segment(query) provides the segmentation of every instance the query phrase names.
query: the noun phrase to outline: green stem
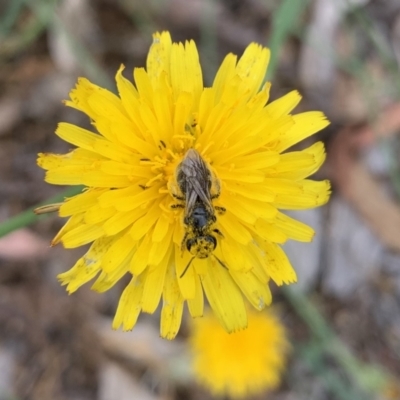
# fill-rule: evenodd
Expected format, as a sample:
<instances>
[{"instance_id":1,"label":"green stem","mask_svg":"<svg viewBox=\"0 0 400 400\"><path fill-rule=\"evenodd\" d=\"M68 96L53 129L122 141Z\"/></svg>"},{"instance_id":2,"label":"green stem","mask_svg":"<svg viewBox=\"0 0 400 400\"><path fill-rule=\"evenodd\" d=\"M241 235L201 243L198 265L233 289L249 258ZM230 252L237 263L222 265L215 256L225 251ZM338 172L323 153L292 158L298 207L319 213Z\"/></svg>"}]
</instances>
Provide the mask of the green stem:
<instances>
[{"instance_id":1,"label":"green stem","mask_svg":"<svg viewBox=\"0 0 400 400\"><path fill-rule=\"evenodd\" d=\"M33 210L38 207L47 204L62 202L66 197L70 197L75 195L81 192L83 187L79 186L80 187L73 187L69 188L61 193L47 200L43 203L41 203L32 208L25 211L15 216L10 218L4 222L0 224L0 237L4 236L16 230L27 226L46 216L42 215L36 215Z\"/></svg>"},{"instance_id":2,"label":"green stem","mask_svg":"<svg viewBox=\"0 0 400 400\"><path fill-rule=\"evenodd\" d=\"M217 17L216 19L215 1L211 0L204 0L200 21L200 52L205 61L203 64L203 77L206 85L211 85L217 69L218 52L217 45Z\"/></svg>"},{"instance_id":3,"label":"green stem","mask_svg":"<svg viewBox=\"0 0 400 400\"><path fill-rule=\"evenodd\" d=\"M301 357L315 375L321 378L324 382L327 390L329 390L337 399L344 400L352 399L353 400L367 400L365 394L358 391L354 388L350 388L348 382L342 377L341 377L339 372L327 367L324 361L323 356L324 350L322 346L314 340L308 344L303 346L296 346L296 354Z\"/></svg>"},{"instance_id":4,"label":"green stem","mask_svg":"<svg viewBox=\"0 0 400 400\"><path fill-rule=\"evenodd\" d=\"M362 392L376 392L382 389L390 379L390 375L379 366L373 365L368 365L361 362L353 355L349 349L335 334L316 307L303 295L294 291L289 288L284 288L283 292L290 303L297 313L305 322L309 327L313 334L315 339L321 344L321 348L325 353L334 358Z\"/></svg>"},{"instance_id":5,"label":"green stem","mask_svg":"<svg viewBox=\"0 0 400 400\"><path fill-rule=\"evenodd\" d=\"M279 59L279 54L288 36L296 29L297 23L302 15L303 12L308 4L307 0L298 1L288 0L283 0L273 15L271 33L268 45L271 52L271 57L266 76L266 80L271 80L275 74Z\"/></svg>"},{"instance_id":6,"label":"green stem","mask_svg":"<svg viewBox=\"0 0 400 400\"><path fill-rule=\"evenodd\" d=\"M0 36L4 38L8 35L10 31L15 24L20 14L24 1L22 0L15 0L10 3L8 7L4 12L3 16L0 19Z\"/></svg>"}]
</instances>

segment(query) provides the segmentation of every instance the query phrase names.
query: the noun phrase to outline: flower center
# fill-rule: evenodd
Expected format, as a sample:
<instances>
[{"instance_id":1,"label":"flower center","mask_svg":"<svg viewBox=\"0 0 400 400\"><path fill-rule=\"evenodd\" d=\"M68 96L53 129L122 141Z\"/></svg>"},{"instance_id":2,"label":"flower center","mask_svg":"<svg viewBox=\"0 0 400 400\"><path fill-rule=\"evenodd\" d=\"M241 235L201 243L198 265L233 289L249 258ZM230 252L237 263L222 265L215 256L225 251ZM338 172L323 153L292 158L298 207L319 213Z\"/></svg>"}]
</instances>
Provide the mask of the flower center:
<instances>
[{"instance_id":1,"label":"flower center","mask_svg":"<svg viewBox=\"0 0 400 400\"><path fill-rule=\"evenodd\" d=\"M168 147L163 141L160 141L159 148L159 153L152 159L142 158L139 165L149 167L153 175L144 185L145 188L149 188L156 182L162 182L166 185L160 190L160 193L173 195L168 188L170 183L174 180L177 167L181 162L188 148L190 148L189 142L193 141L188 139L188 135L182 135L176 135L173 137L175 146ZM193 137L189 138L193 140Z\"/></svg>"}]
</instances>

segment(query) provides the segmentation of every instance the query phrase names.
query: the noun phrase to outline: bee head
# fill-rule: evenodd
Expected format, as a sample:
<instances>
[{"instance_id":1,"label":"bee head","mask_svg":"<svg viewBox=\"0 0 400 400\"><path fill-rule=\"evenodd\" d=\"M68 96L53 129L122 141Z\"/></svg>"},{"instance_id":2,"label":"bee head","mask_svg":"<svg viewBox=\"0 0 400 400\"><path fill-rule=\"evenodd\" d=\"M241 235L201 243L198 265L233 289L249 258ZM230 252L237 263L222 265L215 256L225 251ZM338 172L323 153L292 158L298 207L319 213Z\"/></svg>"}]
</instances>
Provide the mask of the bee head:
<instances>
[{"instance_id":1,"label":"bee head","mask_svg":"<svg viewBox=\"0 0 400 400\"><path fill-rule=\"evenodd\" d=\"M202 259L206 258L213 252L217 245L217 241L215 237L211 235L205 235L203 236L198 236L187 240L186 243L187 250L194 256Z\"/></svg>"}]
</instances>

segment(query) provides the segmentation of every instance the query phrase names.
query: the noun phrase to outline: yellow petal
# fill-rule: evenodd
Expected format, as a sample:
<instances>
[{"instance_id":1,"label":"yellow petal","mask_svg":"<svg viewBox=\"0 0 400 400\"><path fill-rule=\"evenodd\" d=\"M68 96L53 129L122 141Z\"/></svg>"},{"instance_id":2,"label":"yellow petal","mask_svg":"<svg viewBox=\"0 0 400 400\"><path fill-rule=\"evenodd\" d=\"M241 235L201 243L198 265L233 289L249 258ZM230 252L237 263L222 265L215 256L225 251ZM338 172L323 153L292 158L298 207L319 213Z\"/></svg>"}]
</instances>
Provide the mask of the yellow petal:
<instances>
[{"instance_id":1,"label":"yellow petal","mask_svg":"<svg viewBox=\"0 0 400 400\"><path fill-rule=\"evenodd\" d=\"M170 136L173 131L173 102L171 89L167 85L165 77L160 84L162 87L156 91L153 104L154 110L155 115L160 126L163 127L163 131L160 134L161 137L167 145L171 138Z\"/></svg>"},{"instance_id":2,"label":"yellow petal","mask_svg":"<svg viewBox=\"0 0 400 400\"><path fill-rule=\"evenodd\" d=\"M219 218L219 222L223 228L224 231L228 232L234 239L240 243L245 244L249 243L253 239L247 228L240 223L235 216L235 215L227 211L225 215L224 215Z\"/></svg>"},{"instance_id":3,"label":"yellow petal","mask_svg":"<svg viewBox=\"0 0 400 400\"><path fill-rule=\"evenodd\" d=\"M61 240L65 248L73 248L78 247L91 242L99 238L105 234L101 226L82 224L77 227L68 231L62 238Z\"/></svg>"},{"instance_id":4,"label":"yellow petal","mask_svg":"<svg viewBox=\"0 0 400 400\"><path fill-rule=\"evenodd\" d=\"M258 219L254 227L255 232L261 237L266 240L276 243L285 243L288 239L286 235L278 228L277 228L273 222L271 223L262 219Z\"/></svg>"},{"instance_id":5,"label":"yellow petal","mask_svg":"<svg viewBox=\"0 0 400 400\"><path fill-rule=\"evenodd\" d=\"M141 300L146 274L143 274L139 276L134 276L123 292L119 301L118 307L112 325L113 329L118 329L122 325L124 331L132 330L137 321L139 315L141 311Z\"/></svg>"},{"instance_id":6,"label":"yellow petal","mask_svg":"<svg viewBox=\"0 0 400 400\"><path fill-rule=\"evenodd\" d=\"M241 244L234 241L229 234L226 234L225 239L221 239L219 242L220 246L213 252L219 259L223 260L224 264L229 270L238 271L250 271L253 267L251 258L247 258L247 252L246 250L247 246Z\"/></svg>"},{"instance_id":7,"label":"yellow petal","mask_svg":"<svg viewBox=\"0 0 400 400\"><path fill-rule=\"evenodd\" d=\"M134 195L143 192L143 189L138 186L130 186L126 188L109 190L99 196L99 203L102 207L106 208L107 207L114 206L115 202L121 198Z\"/></svg>"},{"instance_id":8,"label":"yellow petal","mask_svg":"<svg viewBox=\"0 0 400 400\"><path fill-rule=\"evenodd\" d=\"M205 127L208 121L209 116L214 106L215 89L211 88L204 88L203 92L201 93L199 105L198 118L198 123L200 127L204 130ZM210 138L204 138L207 140Z\"/></svg>"},{"instance_id":9,"label":"yellow petal","mask_svg":"<svg viewBox=\"0 0 400 400\"><path fill-rule=\"evenodd\" d=\"M242 56L239 60L236 69L237 74L239 75L243 82L243 90L246 91L248 97L253 96L260 88L265 76L270 57L270 50L255 43L251 43L245 50Z\"/></svg>"},{"instance_id":10,"label":"yellow petal","mask_svg":"<svg viewBox=\"0 0 400 400\"><path fill-rule=\"evenodd\" d=\"M172 246L172 237L173 231L172 229L168 229L166 233L166 235L162 241L158 242L153 242L153 244L149 253L148 260L149 265L157 265L161 262L163 257L164 257L168 250L171 250Z\"/></svg>"},{"instance_id":11,"label":"yellow petal","mask_svg":"<svg viewBox=\"0 0 400 400\"><path fill-rule=\"evenodd\" d=\"M243 208L240 202L237 202L235 196L226 193L221 196L219 200L221 204L224 208L228 210L238 218L242 221L250 224L254 224L257 218L257 216L250 210L247 207Z\"/></svg>"},{"instance_id":12,"label":"yellow petal","mask_svg":"<svg viewBox=\"0 0 400 400\"><path fill-rule=\"evenodd\" d=\"M101 171L111 175L125 175L139 177L143 178L150 179L153 175L151 171L148 167L141 167L137 165L133 165L125 163L108 160L100 161L100 169ZM139 160L137 163L139 164Z\"/></svg>"},{"instance_id":13,"label":"yellow petal","mask_svg":"<svg viewBox=\"0 0 400 400\"><path fill-rule=\"evenodd\" d=\"M291 153L284 154L281 159L282 165L279 165L278 169L272 167L272 171L267 171L267 175L276 177L282 179L289 179L297 181L308 177L316 172L321 166L325 160L326 156L324 146L322 142L318 142L308 148L300 152L296 152L296 159L292 159Z\"/></svg>"},{"instance_id":14,"label":"yellow petal","mask_svg":"<svg viewBox=\"0 0 400 400\"><path fill-rule=\"evenodd\" d=\"M77 109L84 112L86 114L93 120L95 120L97 116L88 104L87 100L90 95L97 92L103 88L98 87L100 86L95 85L85 78L79 78L75 88L71 90L70 95L71 101L66 101L65 103L66 105Z\"/></svg>"},{"instance_id":15,"label":"yellow petal","mask_svg":"<svg viewBox=\"0 0 400 400\"><path fill-rule=\"evenodd\" d=\"M309 148L302 151L294 152L290 152L282 155L279 163L267 169L268 175L283 178L287 176L293 180L292 176L299 176L298 171L305 171L303 170L314 172L320 167L325 158L324 148L322 143L320 141ZM291 173L294 172L294 175Z\"/></svg>"},{"instance_id":16,"label":"yellow petal","mask_svg":"<svg viewBox=\"0 0 400 400\"><path fill-rule=\"evenodd\" d=\"M91 287L91 290L95 291L99 293L102 293L110 289L127 273L129 269L129 265L128 258L131 259L132 253L127 257L126 257L125 261L121 263L117 266L115 268L112 272L108 273L102 271L100 275L96 280Z\"/></svg>"},{"instance_id":17,"label":"yellow petal","mask_svg":"<svg viewBox=\"0 0 400 400\"><path fill-rule=\"evenodd\" d=\"M320 182L308 180L302 180L301 183L301 188L302 192L300 196L293 196L289 194L282 193L277 195L274 201L274 205L278 208L285 209L305 209L317 207L325 204L329 200L330 192L330 182L326 180Z\"/></svg>"},{"instance_id":18,"label":"yellow petal","mask_svg":"<svg viewBox=\"0 0 400 400\"><path fill-rule=\"evenodd\" d=\"M57 276L62 285L67 285L67 291L71 293L75 292L78 288L96 276L99 271L103 255L108 251L114 239L112 238L100 238L93 243L87 253L77 261L77 263L68 271Z\"/></svg>"},{"instance_id":19,"label":"yellow petal","mask_svg":"<svg viewBox=\"0 0 400 400\"><path fill-rule=\"evenodd\" d=\"M195 270L193 265L188 266L193 257L189 252L185 250L181 251L180 246L175 245L175 261L176 273L178 278L178 282L182 295L184 299L194 299L196 291L196 282L195 278L198 274L195 274Z\"/></svg>"},{"instance_id":20,"label":"yellow petal","mask_svg":"<svg viewBox=\"0 0 400 400\"><path fill-rule=\"evenodd\" d=\"M101 223L105 223L116 214L116 211L114 207L109 207L105 208L101 207L98 203L88 209L85 213L84 218L84 222L89 225L97 225ZM104 229L104 224L103 227Z\"/></svg>"},{"instance_id":21,"label":"yellow petal","mask_svg":"<svg viewBox=\"0 0 400 400\"><path fill-rule=\"evenodd\" d=\"M195 258L194 258L192 262L191 267L193 266L193 267L196 272L196 274L201 275L201 276L206 275L209 267L210 261L211 263L210 258L203 259Z\"/></svg>"},{"instance_id":22,"label":"yellow petal","mask_svg":"<svg viewBox=\"0 0 400 400\"><path fill-rule=\"evenodd\" d=\"M221 203L224 204L225 208L231 212L237 217L242 219L247 222L254 223L256 219L261 218L270 219L274 218L277 213L277 210L274 206L264 202L252 199L251 200L240 195L232 196L234 195L229 196L228 194L221 197ZM251 214L253 218L251 221L243 219L247 214ZM254 187L256 189L258 185Z\"/></svg>"},{"instance_id":23,"label":"yellow petal","mask_svg":"<svg viewBox=\"0 0 400 400\"><path fill-rule=\"evenodd\" d=\"M183 236L184 238L185 230L183 224L183 222L179 221L178 220L175 224L173 236L173 241L177 246L178 244L179 249L182 244Z\"/></svg>"},{"instance_id":24,"label":"yellow petal","mask_svg":"<svg viewBox=\"0 0 400 400\"><path fill-rule=\"evenodd\" d=\"M111 123L115 121L120 123L129 124L129 119L124 108L122 104L121 99L114 94L104 89L89 96L87 100L90 107L95 112L98 117L95 119L108 119ZM106 136L107 139L114 142L116 138L114 134L113 136L111 129L106 132L111 134Z\"/></svg>"},{"instance_id":25,"label":"yellow petal","mask_svg":"<svg viewBox=\"0 0 400 400\"><path fill-rule=\"evenodd\" d=\"M238 168L264 169L270 167L274 165L280 166L281 162L281 157L282 157L279 153L271 151L261 151L255 154L251 154L235 158L234 163L235 167Z\"/></svg>"},{"instance_id":26,"label":"yellow petal","mask_svg":"<svg viewBox=\"0 0 400 400\"><path fill-rule=\"evenodd\" d=\"M247 125L245 131L239 130L234 137L231 138L232 142L232 145L225 149L217 149L215 153L211 153L210 157L217 159L222 160L226 163L233 163L235 158L249 153L256 152L266 144L273 142L279 138L290 129L294 124L294 117L287 115L275 120L267 119L266 117L264 122L257 120L254 121L254 128ZM273 148L271 150L280 152L281 149ZM254 133L249 136L249 131Z\"/></svg>"},{"instance_id":27,"label":"yellow petal","mask_svg":"<svg viewBox=\"0 0 400 400\"><path fill-rule=\"evenodd\" d=\"M99 171L93 170L85 171L85 169L79 166L76 167L70 166L68 167L63 167L47 171L45 178L46 182L59 185L78 185L82 184L88 186L102 188L108 188L112 187L116 188L129 186L132 182L127 176L109 175ZM97 166L93 166L94 170Z\"/></svg>"},{"instance_id":28,"label":"yellow petal","mask_svg":"<svg viewBox=\"0 0 400 400\"><path fill-rule=\"evenodd\" d=\"M62 122L58 124L58 126L55 132L57 136L58 136L65 141L78 147L89 150L93 150L93 146L95 142L100 136L92 132L69 123Z\"/></svg>"},{"instance_id":29,"label":"yellow petal","mask_svg":"<svg viewBox=\"0 0 400 400\"><path fill-rule=\"evenodd\" d=\"M248 259L252 267L251 271L256 277L259 281L265 285L267 285L270 280L269 276L266 272L266 260L263 251L253 242L243 248L244 257Z\"/></svg>"},{"instance_id":30,"label":"yellow petal","mask_svg":"<svg viewBox=\"0 0 400 400\"><path fill-rule=\"evenodd\" d=\"M170 57L172 42L169 32L164 32L160 33L156 32L158 33L153 34L153 42L150 48L147 58L147 72L150 79L154 88L155 88L158 83L159 78L164 71L169 77L170 73Z\"/></svg>"},{"instance_id":31,"label":"yellow petal","mask_svg":"<svg viewBox=\"0 0 400 400\"><path fill-rule=\"evenodd\" d=\"M252 183L259 183L263 181L265 176L263 172L256 170L240 168L241 169L234 168L218 167L218 175L221 180L225 180L237 182Z\"/></svg>"},{"instance_id":32,"label":"yellow petal","mask_svg":"<svg viewBox=\"0 0 400 400\"><path fill-rule=\"evenodd\" d=\"M70 198L66 199L64 203L60 207L59 215L62 217L66 217L75 214L87 211L91 207L95 205L99 196L107 190L105 189L91 189Z\"/></svg>"},{"instance_id":33,"label":"yellow petal","mask_svg":"<svg viewBox=\"0 0 400 400\"><path fill-rule=\"evenodd\" d=\"M288 238L299 241L304 242L311 242L315 234L314 230L310 227L305 224L290 217L282 213L278 213L278 214L274 222L277 226Z\"/></svg>"},{"instance_id":34,"label":"yellow petal","mask_svg":"<svg viewBox=\"0 0 400 400\"><path fill-rule=\"evenodd\" d=\"M277 118L283 115L290 113L299 103L301 99L301 96L298 91L292 91L285 95L272 102L265 108L268 112L273 118Z\"/></svg>"},{"instance_id":35,"label":"yellow petal","mask_svg":"<svg viewBox=\"0 0 400 400\"><path fill-rule=\"evenodd\" d=\"M174 131L174 135L177 136L182 135L183 132L185 132L185 128L190 118L193 99L193 94L186 92L180 92L177 98L175 106L175 111L173 123Z\"/></svg>"},{"instance_id":36,"label":"yellow petal","mask_svg":"<svg viewBox=\"0 0 400 400\"><path fill-rule=\"evenodd\" d=\"M194 318L203 316L204 308L204 304L203 291L199 275L195 274L194 273L195 287L195 295L193 299L188 299L187 302L189 311L192 317Z\"/></svg>"},{"instance_id":37,"label":"yellow petal","mask_svg":"<svg viewBox=\"0 0 400 400\"><path fill-rule=\"evenodd\" d=\"M138 155L132 154L131 150L122 145L117 142L111 142L107 140L103 139L97 139L93 144L92 150L101 155L112 160L130 163L135 163ZM101 127L100 121L97 125Z\"/></svg>"},{"instance_id":38,"label":"yellow petal","mask_svg":"<svg viewBox=\"0 0 400 400\"><path fill-rule=\"evenodd\" d=\"M153 111L153 108L147 105L148 104L143 104L140 108L140 115L143 122L145 126L146 131L151 133L151 137L149 137L149 142L154 144L154 146L162 146L161 143L162 140L166 139L165 131L165 127L162 126L157 119Z\"/></svg>"},{"instance_id":39,"label":"yellow petal","mask_svg":"<svg viewBox=\"0 0 400 400\"><path fill-rule=\"evenodd\" d=\"M194 99L198 99L203 88L202 75L197 49L195 43L192 41L187 41L184 46L182 43L173 43L171 50L171 63L170 65L171 83L175 96L175 100L181 92L187 92L193 95Z\"/></svg>"},{"instance_id":40,"label":"yellow petal","mask_svg":"<svg viewBox=\"0 0 400 400\"><path fill-rule=\"evenodd\" d=\"M201 139L198 143L210 148L212 152L214 148L213 144L217 141L219 137L223 138L224 136L226 139L226 135L221 134L220 130L226 132L226 128L224 126L224 121L228 120L228 116L231 112L231 107L222 102L217 104L211 109L209 111L205 125L201 135Z\"/></svg>"},{"instance_id":41,"label":"yellow petal","mask_svg":"<svg viewBox=\"0 0 400 400\"><path fill-rule=\"evenodd\" d=\"M160 301L161 296L163 289L167 268L171 261L170 259L171 255L171 247L159 264L149 269L147 275L144 287L142 298L142 311L149 313L153 313L156 309Z\"/></svg>"},{"instance_id":42,"label":"yellow petal","mask_svg":"<svg viewBox=\"0 0 400 400\"><path fill-rule=\"evenodd\" d=\"M152 243L151 244L151 239L150 235L146 235L140 243L135 253L132 258L130 265L130 271L132 275L137 276L141 274L146 268L148 264L148 259Z\"/></svg>"},{"instance_id":43,"label":"yellow petal","mask_svg":"<svg viewBox=\"0 0 400 400\"><path fill-rule=\"evenodd\" d=\"M323 113L315 111L307 112L296 115L293 116L294 125L289 129L280 137L278 145L273 149L280 152L285 150L295 144L314 134L329 125L329 121L328 121Z\"/></svg>"},{"instance_id":44,"label":"yellow petal","mask_svg":"<svg viewBox=\"0 0 400 400\"><path fill-rule=\"evenodd\" d=\"M103 225L103 230L104 228L105 235L109 236L114 235L118 233L128 227L145 214L146 210L139 208L126 212L118 212L112 207L110 207L114 210L112 214Z\"/></svg>"},{"instance_id":45,"label":"yellow petal","mask_svg":"<svg viewBox=\"0 0 400 400\"><path fill-rule=\"evenodd\" d=\"M145 215L134 222L130 230L130 233L134 241L135 240L139 240L146 235L156 222L161 214L161 209L159 208L157 203L150 207Z\"/></svg>"},{"instance_id":46,"label":"yellow petal","mask_svg":"<svg viewBox=\"0 0 400 400\"><path fill-rule=\"evenodd\" d=\"M76 228L77 227L79 227L82 222L84 217L84 213L77 213L79 214L75 214L71 217L68 220L53 239L51 243L52 247L59 243L64 235L68 232Z\"/></svg>"},{"instance_id":47,"label":"yellow petal","mask_svg":"<svg viewBox=\"0 0 400 400\"><path fill-rule=\"evenodd\" d=\"M116 75L116 80L118 92L120 96L122 104L126 112L130 117L134 119L134 115L131 114L133 107L138 104L138 93L132 82L128 80L121 74L125 67L121 65Z\"/></svg>"},{"instance_id":48,"label":"yellow petal","mask_svg":"<svg viewBox=\"0 0 400 400\"><path fill-rule=\"evenodd\" d=\"M215 152L227 146L230 141L231 136L235 136L238 131L242 132L247 129L247 126L250 115L241 109L236 110L233 113L231 107L226 107L218 104L215 108L210 103L214 101L213 94L215 93L208 89L205 89L202 93L199 114L199 125L203 127L202 135L198 139L198 143L202 146L210 148L210 152ZM223 120L219 119L217 111L220 111L225 113ZM222 164L224 160L222 159L216 159L217 162ZM218 131L212 131L211 127L217 127ZM214 120L212 124L209 119L213 116ZM215 122L219 122L218 126ZM207 126L208 131L205 130Z\"/></svg>"},{"instance_id":49,"label":"yellow petal","mask_svg":"<svg viewBox=\"0 0 400 400\"><path fill-rule=\"evenodd\" d=\"M247 328L247 317L246 310L241 293L226 269L215 262L209 265L207 274L202 278L202 282L205 293L210 304L218 319L227 332L231 333Z\"/></svg>"},{"instance_id":50,"label":"yellow petal","mask_svg":"<svg viewBox=\"0 0 400 400\"><path fill-rule=\"evenodd\" d=\"M297 281L297 277L295 272L286 255L279 245L273 243L265 242L261 244L265 252L265 256L267 260L266 265L266 271L278 286L280 286L285 283L286 284L293 283Z\"/></svg>"},{"instance_id":51,"label":"yellow petal","mask_svg":"<svg viewBox=\"0 0 400 400\"><path fill-rule=\"evenodd\" d=\"M163 293L163 305L161 313L160 333L161 337L171 340L174 339L178 332L181 324L183 309L183 299L178 284L173 263L169 263L168 269L167 271Z\"/></svg>"},{"instance_id":52,"label":"yellow petal","mask_svg":"<svg viewBox=\"0 0 400 400\"><path fill-rule=\"evenodd\" d=\"M127 257L131 253L135 246L135 244L129 234L124 234L123 236L115 240L109 249L106 253L103 258L102 264L102 268L104 272L109 273L113 272Z\"/></svg>"},{"instance_id":53,"label":"yellow petal","mask_svg":"<svg viewBox=\"0 0 400 400\"><path fill-rule=\"evenodd\" d=\"M216 75L212 86L215 90L215 98L217 102L218 102L224 90L225 86L233 77L235 73L236 67L237 56L232 54L228 54L224 59L221 65L218 70Z\"/></svg>"},{"instance_id":54,"label":"yellow petal","mask_svg":"<svg viewBox=\"0 0 400 400\"><path fill-rule=\"evenodd\" d=\"M260 310L264 309L266 305L270 305L272 301L272 296L271 292L268 287L268 286L259 281L255 275L251 272L246 272L230 271L231 276L239 287L243 292L249 301L256 309Z\"/></svg>"},{"instance_id":55,"label":"yellow petal","mask_svg":"<svg viewBox=\"0 0 400 400\"><path fill-rule=\"evenodd\" d=\"M40 153L38 155L37 163L42 169L48 170L72 165L77 166L89 166L95 161L105 159L102 156L94 152L82 148L78 148L66 154L62 154Z\"/></svg>"},{"instance_id":56,"label":"yellow petal","mask_svg":"<svg viewBox=\"0 0 400 400\"><path fill-rule=\"evenodd\" d=\"M254 199L266 202L272 202L275 198L275 193L266 186L268 185L262 184L263 185L240 182L228 181L224 182L226 190L239 194L245 197L250 199Z\"/></svg>"},{"instance_id":57,"label":"yellow petal","mask_svg":"<svg viewBox=\"0 0 400 400\"><path fill-rule=\"evenodd\" d=\"M153 94L153 88L150 80L149 77L144 68L135 68L134 71L134 78L137 89L139 93L139 95L142 101L145 101L149 106L152 102Z\"/></svg>"},{"instance_id":58,"label":"yellow petal","mask_svg":"<svg viewBox=\"0 0 400 400\"><path fill-rule=\"evenodd\" d=\"M162 213L160 217L157 221L152 235L152 239L154 242L158 242L162 241L165 237L170 228L170 222L168 218L163 214Z\"/></svg>"},{"instance_id":59,"label":"yellow petal","mask_svg":"<svg viewBox=\"0 0 400 400\"><path fill-rule=\"evenodd\" d=\"M155 184L154 186L145 189L132 196L121 197L116 199L113 204L116 209L120 211L129 211L138 207L140 207L145 204L152 205L154 200L161 200L162 196L160 196L159 189L163 186L159 184Z\"/></svg>"}]
</instances>

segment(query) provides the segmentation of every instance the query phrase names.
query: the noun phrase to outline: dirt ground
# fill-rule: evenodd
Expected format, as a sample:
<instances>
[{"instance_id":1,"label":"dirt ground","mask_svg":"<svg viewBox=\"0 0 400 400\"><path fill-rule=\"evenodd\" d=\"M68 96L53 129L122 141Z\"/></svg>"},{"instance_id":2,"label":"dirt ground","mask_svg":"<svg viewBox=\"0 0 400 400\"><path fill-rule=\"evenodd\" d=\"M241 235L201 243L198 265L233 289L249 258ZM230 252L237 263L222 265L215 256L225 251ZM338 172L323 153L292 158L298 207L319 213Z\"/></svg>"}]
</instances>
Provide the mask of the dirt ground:
<instances>
[{"instance_id":1,"label":"dirt ground","mask_svg":"<svg viewBox=\"0 0 400 400\"><path fill-rule=\"evenodd\" d=\"M400 399L400 209L399 205L400 187L400 2L396 0L314 0L298 4L268 0L171 0L142 2L137 0L78 0L50 1L0 0L0 224L61 192L64 188L45 184L44 172L36 166L37 152L65 153L70 147L54 135L57 122L66 121L88 127L88 118L62 104L79 76L86 76L96 83L114 90L113 77L121 62L128 70L144 65L152 31L169 30L175 40L195 39L199 47L205 82L210 83L219 63L227 52L240 54L252 40L271 47L277 54L271 72L273 99L296 88L305 96L297 111L322 110L332 122L329 127L302 146L322 139L328 148L328 160L315 178L332 180L333 194L329 205L315 210L291 214L314 227L318 235L312 244L288 243L285 247L300 279L290 292L274 288L274 300L292 341L293 351L280 388L254 398L275 400ZM111 331L111 320L125 282L100 295L85 287L69 297L57 281L56 276L71 267L85 249L66 250L61 247L49 248L50 241L64 221L56 216L43 218L0 239L0 400L32 399L39 400L211 399L212 395L196 384L188 369L187 326L185 322L176 340L171 342L160 339L158 333L159 315L141 317L138 325L131 334Z\"/></svg>"}]
</instances>

